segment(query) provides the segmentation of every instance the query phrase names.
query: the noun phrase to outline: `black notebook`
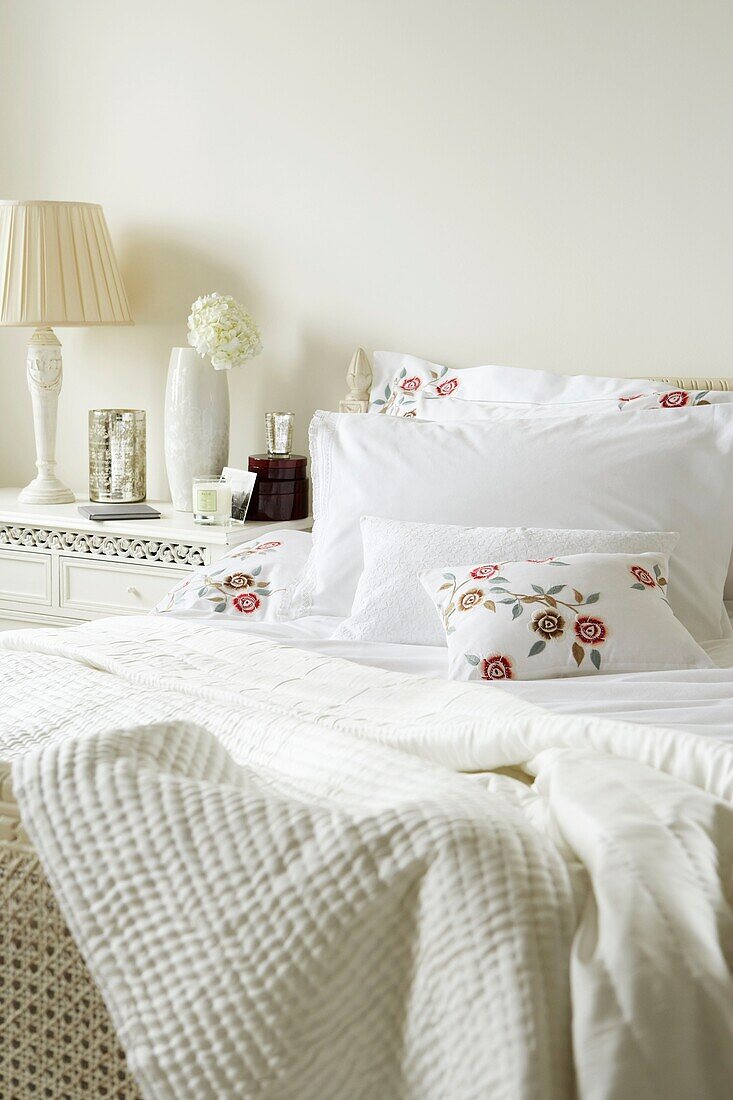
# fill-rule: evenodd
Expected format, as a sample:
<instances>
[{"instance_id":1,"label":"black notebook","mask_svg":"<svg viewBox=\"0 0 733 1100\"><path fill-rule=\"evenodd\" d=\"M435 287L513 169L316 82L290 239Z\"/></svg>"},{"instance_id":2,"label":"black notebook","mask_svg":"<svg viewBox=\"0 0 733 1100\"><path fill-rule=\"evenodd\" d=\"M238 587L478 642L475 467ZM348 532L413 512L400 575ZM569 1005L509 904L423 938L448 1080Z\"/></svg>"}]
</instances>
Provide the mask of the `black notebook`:
<instances>
[{"instance_id":1,"label":"black notebook","mask_svg":"<svg viewBox=\"0 0 733 1100\"><path fill-rule=\"evenodd\" d=\"M79 506L78 510L81 515L92 520L100 521L105 520L126 520L159 519L162 513L147 504L137 503L139 504L91 504Z\"/></svg>"}]
</instances>

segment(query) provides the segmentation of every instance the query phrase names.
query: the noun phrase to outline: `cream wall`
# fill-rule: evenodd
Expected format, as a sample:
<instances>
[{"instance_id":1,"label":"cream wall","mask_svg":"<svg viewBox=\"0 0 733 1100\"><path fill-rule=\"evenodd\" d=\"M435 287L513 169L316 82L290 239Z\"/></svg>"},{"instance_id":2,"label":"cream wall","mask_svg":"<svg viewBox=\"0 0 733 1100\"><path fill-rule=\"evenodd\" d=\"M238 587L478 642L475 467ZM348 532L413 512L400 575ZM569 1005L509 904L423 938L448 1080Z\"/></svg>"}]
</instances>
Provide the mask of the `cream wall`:
<instances>
[{"instance_id":1,"label":"cream wall","mask_svg":"<svg viewBox=\"0 0 733 1100\"><path fill-rule=\"evenodd\" d=\"M92 406L137 406L149 411L149 493L166 494L162 455L162 404L169 348L185 341L185 319L193 297L215 289L243 299L261 323L266 351L231 380L233 412L232 463L240 464L263 444L262 415L267 408L293 407L303 447L308 414L317 406L333 407L343 391L343 373L354 344L407 350L459 366L484 361L600 373L733 373L733 64L733 7L728 0L212 0L0 0L0 192L6 197L99 201L105 209L137 323L131 330L62 330L67 377L61 399L60 473L81 489L86 480L86 411ZM24 372L25 331L0 329L0 482L21 484L30 478L34 451Z\"/></svg>"}]
</instances>

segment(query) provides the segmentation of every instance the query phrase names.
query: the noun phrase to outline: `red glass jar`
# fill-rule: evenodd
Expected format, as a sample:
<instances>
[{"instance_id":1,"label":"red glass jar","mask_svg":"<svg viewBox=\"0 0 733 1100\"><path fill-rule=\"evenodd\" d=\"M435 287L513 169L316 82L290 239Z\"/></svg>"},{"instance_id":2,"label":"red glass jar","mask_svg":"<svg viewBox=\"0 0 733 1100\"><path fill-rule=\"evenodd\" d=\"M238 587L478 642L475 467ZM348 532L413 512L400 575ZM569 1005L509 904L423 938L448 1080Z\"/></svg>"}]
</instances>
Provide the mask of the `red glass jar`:
<instances>
[{"instance_id":1,"label":"red glass jar","mask_svg":"<svg viewBox=\"0 0 733 1100\"><path fill-rule=\"evenodd\" d=\"M307 458L301 455L275 456L261 454L248 457L248 471L258 474L247 515L247 519L266 521L276 521L302 519L309 515L309 480L307 476Z\"/></svg>"}]
</instances>

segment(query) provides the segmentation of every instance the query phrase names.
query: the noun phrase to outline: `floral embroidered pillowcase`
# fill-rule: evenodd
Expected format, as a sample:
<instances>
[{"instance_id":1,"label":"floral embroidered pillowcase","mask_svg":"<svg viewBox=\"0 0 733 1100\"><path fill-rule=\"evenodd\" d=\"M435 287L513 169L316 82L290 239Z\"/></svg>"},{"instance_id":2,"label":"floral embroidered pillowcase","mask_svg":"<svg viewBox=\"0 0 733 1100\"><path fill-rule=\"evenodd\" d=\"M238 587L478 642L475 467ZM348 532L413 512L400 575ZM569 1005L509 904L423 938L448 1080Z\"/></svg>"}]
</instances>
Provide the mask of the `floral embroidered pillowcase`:
<instances>
[{"instance_id":1,"label":"floral embroidered pillowcase","mask_svg":"<svg viewBox=\"0 0 733 1100\"><path fill-rule=\"evenodd\" d=\"M461 395L459 373L454 371L424 381L416 376L397 381L389 399L380 411L392 416L433 420L508 420L527 417L554 418L562 416L585 416L631 408L647 410L671 410L733 401L733 393L725 391L691 390L677 390L663 391L648 389L627 396L592 398L570 402L554 403L515 401L510 402L467 399ZM437 409L435 401L444 398Z\"/></svg>"},{"instance_id":2,"label":"floral embroidered pillowcase","mask_svg":"<svg viewBox=\"0 0 733 1100\"><path fill-rule=\"evenodd\" d=\"M199 567L172 589L156 606L151 613L171 613L178 617L228 618L243 622L258 620L275 620L284 591L303 568L310 550L311 536L305 532L286 529L242 544L211 564Z\"/></svg>"},{"instance_id":3,"label":"floral embroidered pillowcase","mask_svg":"<svg viewBox=\"0 0 733 1100\"><path fill-rule=\"evenodd\" d=\"M451 680L526 680L587 675L714 667L710 659L674 615L667 600L668 557L658 553L630 555L616 554L567 555L538 561L519 561L443 567L422 573L420 579L438 610L447 640Z\"/></svg>"},{"instance_id":4,"label":"floral embroidered pillowcase","mask_svg":"<svg viewBox=\"0 0 733 1100\"><path fill-rule=\"evenodd\" d=\"M635 408L656 409L681 408L701 404L733 402L733 392L677 390L653 380L557 374L547 371L498 366L485 366L453 369L412 356L386 352L375 352L370 411L395 416L439 421L461 419L508 419L527 416L552 417L562 415L584 415L626 407L630 402Z\"/></svg>"}]
</instances>

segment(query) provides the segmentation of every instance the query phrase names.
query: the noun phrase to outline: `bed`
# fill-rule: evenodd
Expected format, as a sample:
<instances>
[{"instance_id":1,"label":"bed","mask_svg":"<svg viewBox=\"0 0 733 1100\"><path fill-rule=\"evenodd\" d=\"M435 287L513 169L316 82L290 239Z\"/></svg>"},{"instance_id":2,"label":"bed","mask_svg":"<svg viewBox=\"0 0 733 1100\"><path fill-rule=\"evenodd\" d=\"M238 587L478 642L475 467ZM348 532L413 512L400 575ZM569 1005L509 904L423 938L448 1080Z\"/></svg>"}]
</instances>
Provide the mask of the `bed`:
<instances>
[{"instance_id":1,"label":"bed","mask_svg":"<svg viewBox=\"0 0 733 1100\"><path fill-rule=\"evenodd\" d=\"M161 614L4 635L0 640L0 967L3 1027L0 1045L0 1092L9 1097L389 1097L722 1097L731 1094L733 1016L731 885L733 873L733 642L724 637L706 646L711 666L583 679L518 681L498 689L446 680L444 649L333 639L333 622L318 614L288 622L202 622ZM368 412L371 366L361 350L352 361L344 412ZM728 390L727 380L669 380L678 390Z\"/></svg>"}]
</instances>

